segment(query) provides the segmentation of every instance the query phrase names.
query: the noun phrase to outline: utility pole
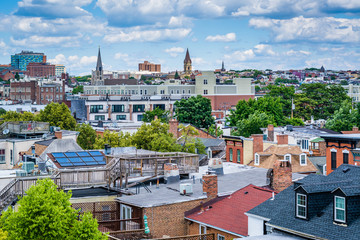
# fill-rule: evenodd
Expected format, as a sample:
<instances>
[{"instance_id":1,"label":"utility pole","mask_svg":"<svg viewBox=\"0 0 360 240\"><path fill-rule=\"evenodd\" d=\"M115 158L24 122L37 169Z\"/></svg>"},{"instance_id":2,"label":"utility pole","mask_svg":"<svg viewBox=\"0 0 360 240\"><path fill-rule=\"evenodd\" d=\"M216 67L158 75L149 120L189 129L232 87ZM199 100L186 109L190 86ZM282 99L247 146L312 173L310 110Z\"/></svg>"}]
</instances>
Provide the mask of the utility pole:
<instances>
[{"instance_id":1,"label":"utility pole","mask_svg":"<svg viewBox=\"0 0 360 240\"><path fill-rule=\"evenodd\" d=\"M292 97L291 108L291 119L293 119L293 111L295 108L294 104L293 103L293 99Z\"/></svg>"}]
</instances>

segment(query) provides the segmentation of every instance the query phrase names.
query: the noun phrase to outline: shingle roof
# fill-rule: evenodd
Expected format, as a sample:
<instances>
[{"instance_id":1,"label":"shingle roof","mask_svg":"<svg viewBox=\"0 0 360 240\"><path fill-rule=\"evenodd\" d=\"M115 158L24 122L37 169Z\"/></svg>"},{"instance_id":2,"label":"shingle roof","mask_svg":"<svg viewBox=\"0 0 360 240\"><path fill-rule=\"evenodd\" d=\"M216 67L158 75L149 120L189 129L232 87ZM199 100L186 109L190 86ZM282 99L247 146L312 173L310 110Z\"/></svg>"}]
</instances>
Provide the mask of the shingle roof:
<instances>
[{"instance_id":1,"label":"shingle roof","mask_svg":"<svg viewBox=\"0 0 360 240\"><path fill-rule=\"evenodd\" d=\"M207 206L202 210L197 211L191 214L185 216L188 220L193 220L222 229L237 234L244 236L248 236L248 217L244 213L253 207L265 201L271 197L273 191L250 184L249 185L218 201L209 206Z\"/></svg>"},{"instance_id":2,"label":"shingle roof","mask_svg":"<svg viewBox=\"0 0 360 240\"><path fill-rule=\"evenodd\" d=\"M295 217L295 195L294 186L291 186L276 195L275 200L268 200L247 212L247 213L270 219L267 224L276 227L274 228L287 229L296 232L302 233L320 238L331 239L329 240L348 239L356 239L360 234L360 219L359 217L348 223L346 227L333 223L333 210L334 206L332 201L321 210L321 214L316 215L307 220L300 219ZM339 188L346 194L357 194L360 184L360 167L346 164L343 164L327 176L317 175L312 174L295 183L295 187L301 185L306 188L311 188L318 183L319 189L323 188L323 191L333 191Z\"/></svg>"}]
</instances>

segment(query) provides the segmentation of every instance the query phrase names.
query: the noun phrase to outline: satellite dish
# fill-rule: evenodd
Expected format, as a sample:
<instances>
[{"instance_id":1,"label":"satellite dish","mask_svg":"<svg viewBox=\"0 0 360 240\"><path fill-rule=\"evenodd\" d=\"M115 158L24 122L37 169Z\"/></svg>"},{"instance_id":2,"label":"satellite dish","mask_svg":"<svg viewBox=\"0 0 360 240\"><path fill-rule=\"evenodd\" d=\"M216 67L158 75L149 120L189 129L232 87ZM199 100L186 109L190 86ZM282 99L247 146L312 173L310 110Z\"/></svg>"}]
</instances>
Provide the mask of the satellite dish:
<instances>
[{"instance_id":1,"label":"satellite dish","mask_svg":"<svg viewBox=\"0 0 360 240\"><path fill-rule=\"evenodd\" d=\"M47 138L47 134L46 133L42 135L42 138L46 139Z\"/></svg>"},{"instance_id":2,"label":"satellite dish","mask_svg":"<svg viewBox=\"0 0 360 240\"><path fill-rule=\"evenodd\" d=\"M11 131L8 129L4 129L3 132L4 135L6 135Z\"/></svg>"}]
</instances>

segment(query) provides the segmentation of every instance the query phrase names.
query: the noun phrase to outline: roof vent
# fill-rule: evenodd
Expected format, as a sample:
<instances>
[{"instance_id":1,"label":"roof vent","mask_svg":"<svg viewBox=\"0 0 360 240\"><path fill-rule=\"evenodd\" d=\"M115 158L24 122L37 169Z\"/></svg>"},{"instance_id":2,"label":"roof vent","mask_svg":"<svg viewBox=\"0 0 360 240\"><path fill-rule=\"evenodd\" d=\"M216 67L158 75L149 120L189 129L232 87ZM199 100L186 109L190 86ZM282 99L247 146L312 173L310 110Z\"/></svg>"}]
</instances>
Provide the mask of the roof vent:
<instances>
[{"instance_id":1,"label":"roof vent","mask_svg":"<svg viewBox=\"0 0 360 240\"><path fill-rule=\"evenodd\" d=\"M343 171L345 173L351 170L350 169L349 167L345 167L344 166Z\"/></svg>"}]
</instances>

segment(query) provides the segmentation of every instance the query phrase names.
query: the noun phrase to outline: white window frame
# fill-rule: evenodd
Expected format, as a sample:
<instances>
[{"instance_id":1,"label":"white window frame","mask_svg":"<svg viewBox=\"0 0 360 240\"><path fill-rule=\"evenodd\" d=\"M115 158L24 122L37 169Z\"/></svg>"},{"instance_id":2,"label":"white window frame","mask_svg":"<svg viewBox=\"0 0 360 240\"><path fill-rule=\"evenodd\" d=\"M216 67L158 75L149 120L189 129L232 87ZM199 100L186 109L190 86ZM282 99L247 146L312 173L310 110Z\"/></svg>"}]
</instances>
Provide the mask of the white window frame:
<instances>
[{"instance_id":1,"label":"white window frame","mask_svg":"<svg viewBox=\"0 0 360 240\"><path fill-rule=\"evenodd\" d=\"M199 224L199 234L206 234L207 229L205 225ZM202 228L204 231L205 232L202 232Z\"/></svg>"},{"instance_id":2,"label":"white window frame","mask_svg":"<svg viewBox=\"0 0 360 240\"><path fill-rule=\"evenodd\" d=\"M284 157L284 161L288 161L286 158L289 157L289 162L291 163L291 154L285 154Z\"/></svg>"},{"instance_id":3,"label":"white window frame","mask_svg":"<svg viewBox=\"0 0 360 240\"><path fill-rule=\"evenodd\" d=\"M260 158L259 154L255 153L254 160L254 165L259 165L260 163Z\"/></svg>"},{"instance_id":4,"label":"white window frame","mask_svg":"<svg viewBox=\"0 0 360 240\"><path fill-rule=\"evenodd\" d=\"M305 153L301 153L303 154L300 154L300 165L302 166L306 166L307 164L307 157ZM302 157L306 158L305 159L305 163L302 163Z\"/></svg>"},{"instance_id":5,"label":"white window frame","mask_svg":"<svg viewBox=\"0 0 360 240\"><path fill-rule=\"evenodd\" d=\"M307 207L306 205L307 197L305 194L297 193L296 194L296 216L300 218L306 219L306 215ZM298 196L304 196L305 198L305 205L302 205L298 203ZM298 212L299 208L297 207L304 207L305 209L305 216L299 215L299 210Z\"/></svg>"},{"instance_id":6,"label":"white window frame","mask_svg":"<svg viewBox=\"0 0 360 240\"><path fill-rule=\"evenodd\" d=\"M221 235L222 234L217 234L217 240L225 240L225 236Z\"/></svg>"},{"instance_id":7,"label":"white window frame","mask_svg":"<svg viewBox=\"0 0 360 240\"><path fill-rule=\"evenodd\" d=\"M334 197L334 220L338 222L346 223L346 201L345 197L335 196ZM336 206L336 200L339 199L343 199L344 201L344 208L340 208ZM336 210L340 210L344 212L344 219L338 219L337 217Z\"/></svg>"}]
</instances>

